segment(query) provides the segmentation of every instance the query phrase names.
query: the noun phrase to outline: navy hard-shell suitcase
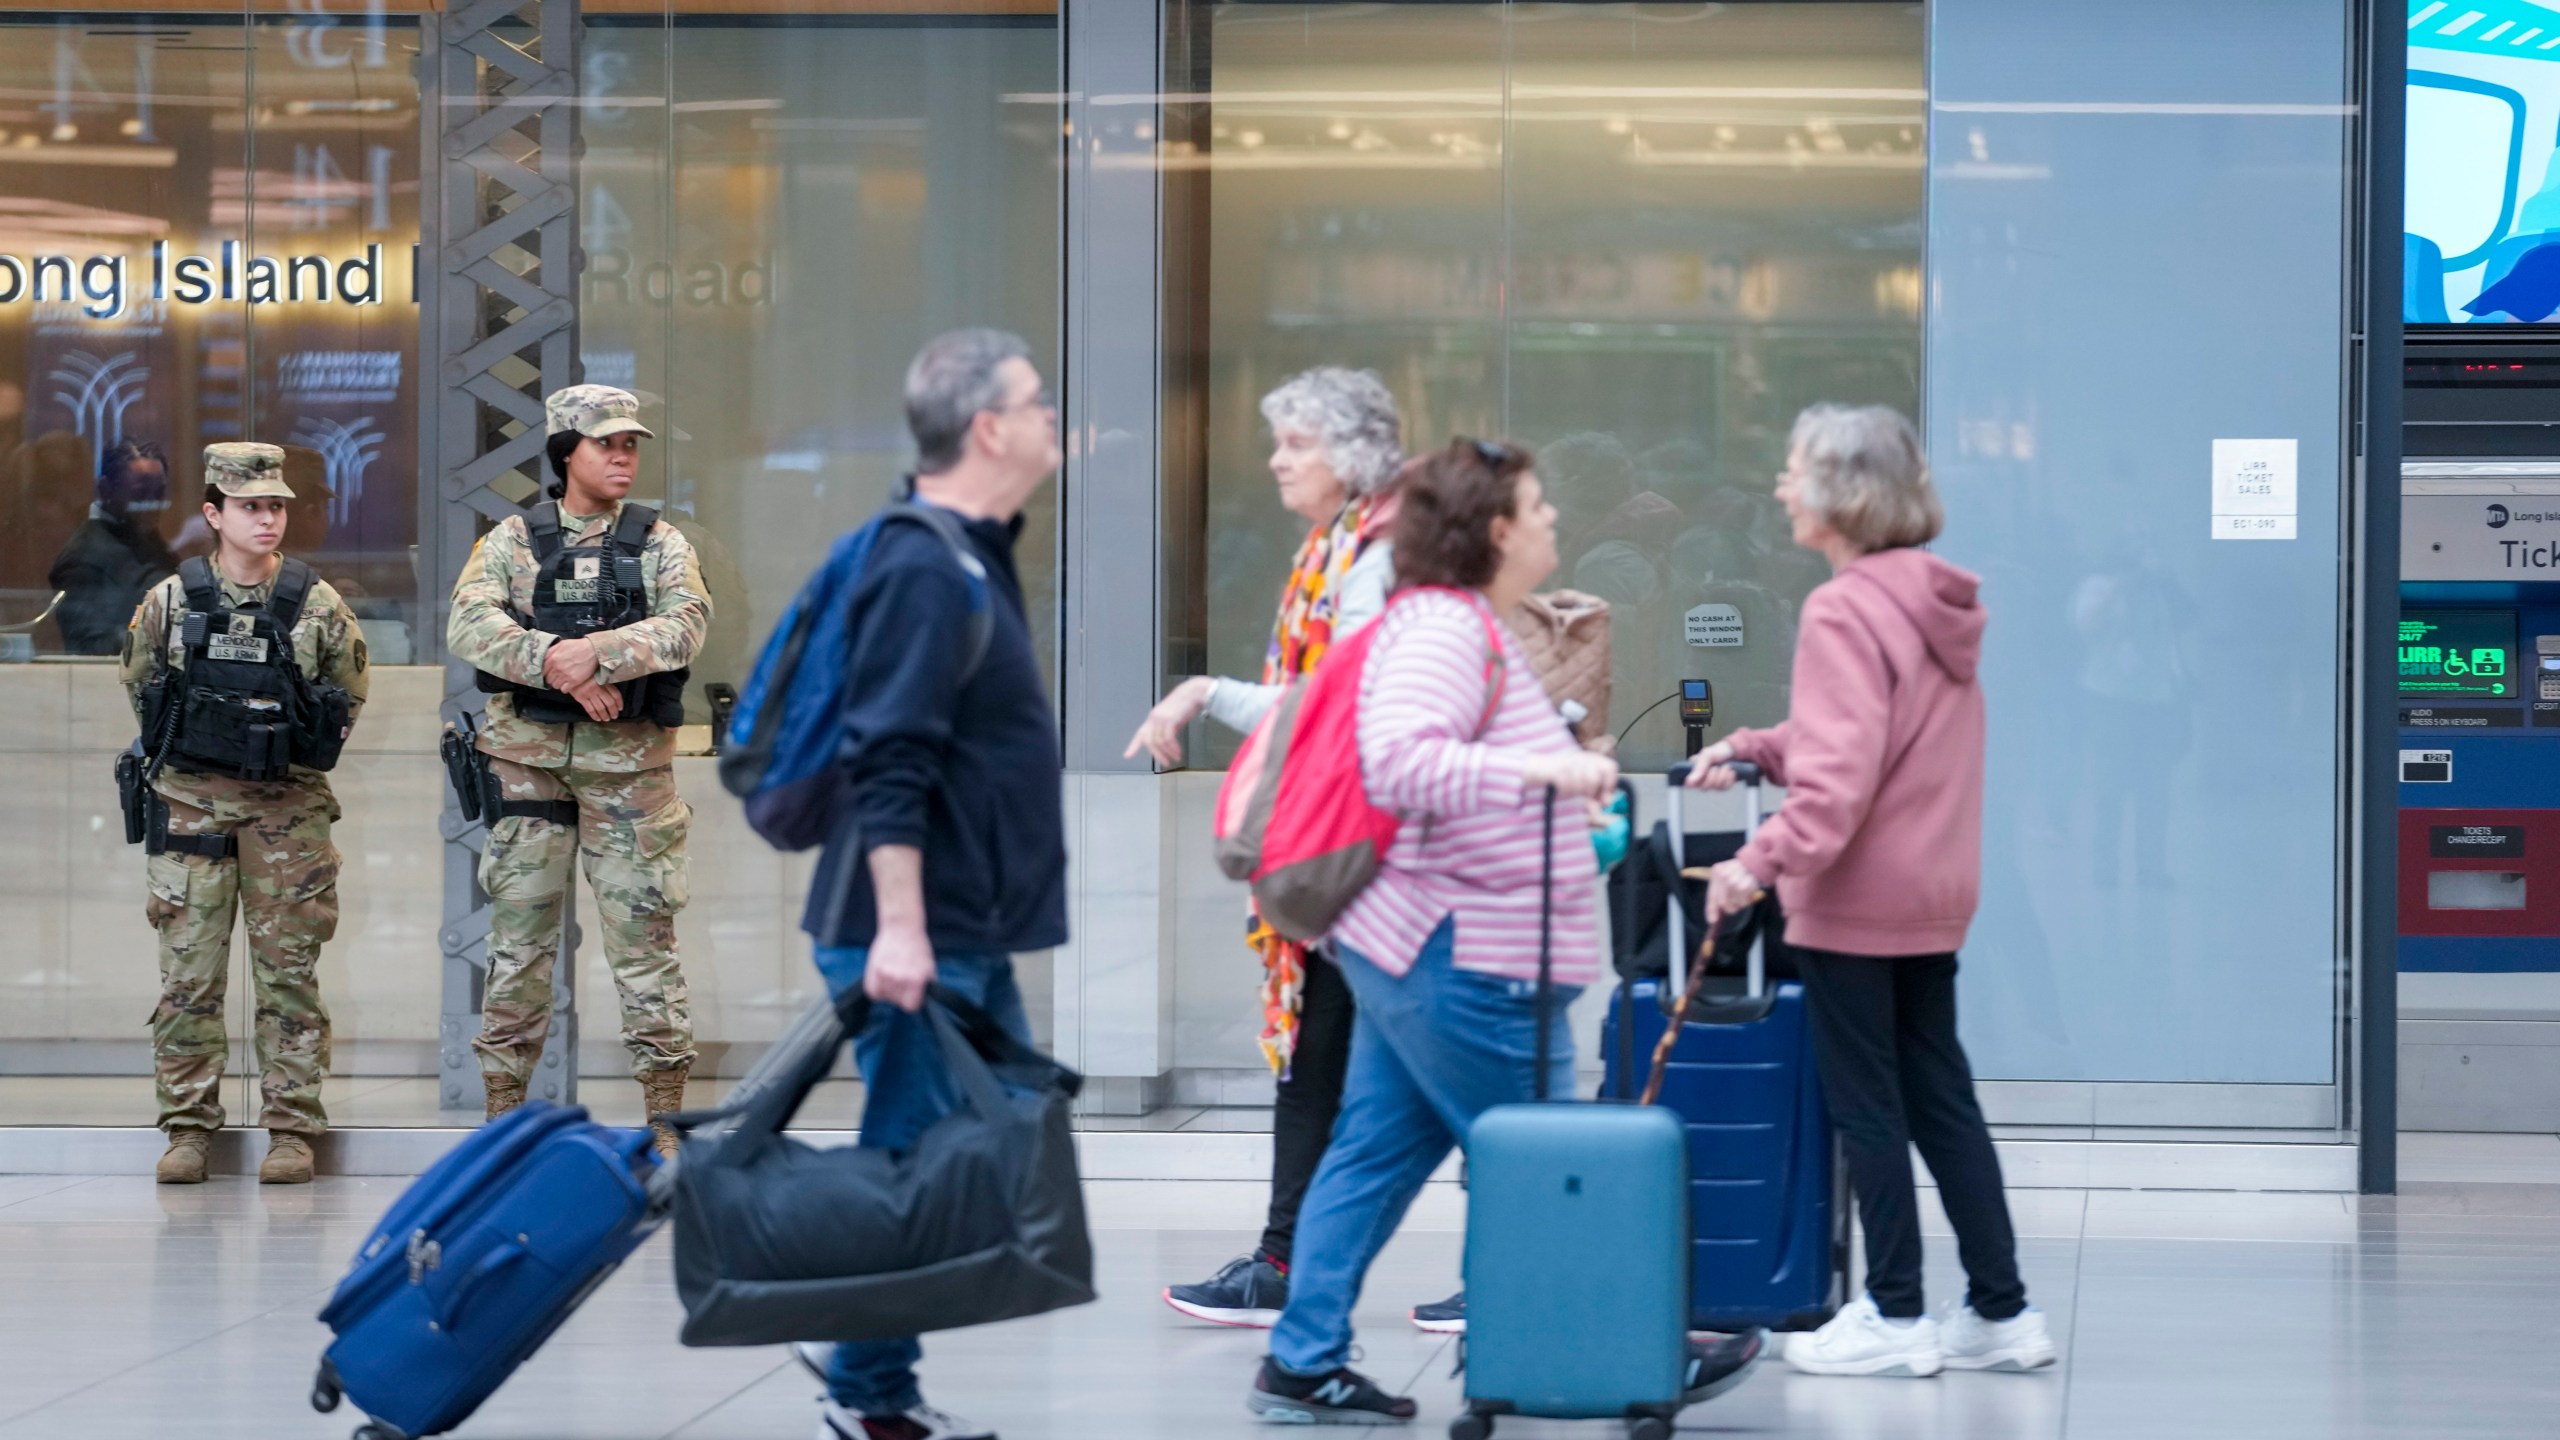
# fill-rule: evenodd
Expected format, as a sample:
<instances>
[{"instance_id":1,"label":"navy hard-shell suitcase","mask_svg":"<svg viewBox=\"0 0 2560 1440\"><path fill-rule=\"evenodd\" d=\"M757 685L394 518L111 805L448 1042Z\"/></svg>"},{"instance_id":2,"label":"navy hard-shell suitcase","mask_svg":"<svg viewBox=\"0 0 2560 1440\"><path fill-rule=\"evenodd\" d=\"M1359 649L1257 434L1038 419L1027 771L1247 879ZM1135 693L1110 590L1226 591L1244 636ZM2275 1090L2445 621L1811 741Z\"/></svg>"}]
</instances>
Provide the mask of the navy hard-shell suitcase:
<instances>
[{"instance_id":1,"label":"navy hard-shell suitcase","mask_svg":"<svg viewBox=\"0 0 2560 1440\"><path fill-rule=\"evenodd\" d=\"M1690 1324L1700 1330L1807 1330L1825 1323L1848 1298L1850 1207L1830 1121L1812 1060L1805 993L1800 983L1766 984L1760 951L1754 947L1741 993L1693 998L1666 1065L1659 1103L1681 1117L1687 1131L1692 1220ZM1671 978L1634 980L1620 986L1600 1040L1608 1063L1601 1093L1613 1099L1641 1094L1647 1063L1682 1001L1676 965ZM1666 825L1679 837L1684 764L1672 771ZM1677 897L1669 908L1673 955L1684 954ZM1757 828L1757 783L1746 792L1746 830Z\"/></svg>"},{"instance_id":2,"label":"navy hard-shell suitcase","mask_svg":"<svg viewBox=\"0 0 2560 1440\"><path fill-rule=\"evenodd\" d=\"M1465 1356L1467 1409L1449 1427L1453 1440L1482 1440L1502 1413L1555 1418L1626 1418L1635 1440L1666 1440L1680 1407L1687 1352L1689 1197L1683 1126L1662 1107L1531 1103L1494 1106L1474 1120L1467 1141L1468 1207L1464 1260L1468 1321ZM1542 913L1537 1096L1546 1101L1546 1019L1553 996ZM1547 793L1549 827L1553 827L1555 795Z\"/></svg>"},{"instance_id":3,"label":"navy hard-shell suitcase","mask_svg":"<svg viewBox=\"0 0 2560 1440\"><path fill-rule=\"evenodd\" d=\"M319 1317L337 1336L324 1354L310 1399L324 1413L350 1397L372 1420L357 1430L358 1440L407 1440L450 1430L469 1416L664 1220L660 1167L647 1131L609 1128L589 1121L586 1110L536 1100L481 1128L419 1178L378 1224Z\"/></svg>"}]
</instances>

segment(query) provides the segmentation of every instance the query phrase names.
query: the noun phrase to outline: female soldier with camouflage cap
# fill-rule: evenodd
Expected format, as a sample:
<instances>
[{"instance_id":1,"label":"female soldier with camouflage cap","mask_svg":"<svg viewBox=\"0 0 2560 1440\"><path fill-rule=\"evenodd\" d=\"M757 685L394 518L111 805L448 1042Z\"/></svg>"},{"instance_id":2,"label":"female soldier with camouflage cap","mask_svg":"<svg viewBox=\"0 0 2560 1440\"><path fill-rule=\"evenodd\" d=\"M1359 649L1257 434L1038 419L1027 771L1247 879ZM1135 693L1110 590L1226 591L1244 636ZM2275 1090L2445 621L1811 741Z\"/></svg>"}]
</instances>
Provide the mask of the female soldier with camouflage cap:
<instances>
[{"instance_id":1,"label":"female soldier with camouflage cap","mask_svg":"<svg viewBox=\"0 0 2560 1440\"><path fill-rule=\"evenodd\" d=\"M637 397L614 387L579 384L545 400L551 500L500 523L474 549L453 592L447 650L477 670L488 699L477 748L488 757L501 794L478 872L491 903L488 974L479 1039L488 1117L519 1105L549 1029L559 936L573 850L582 856L622 1005L623 1035L651 1117L679 1109L694 1051L687 986L676 957L675 918L689 896L685 845L692 813L676 791L671 767L685 675L709 628L711 607L691 544L649 507L627 504L643 437ZM658 1144L671 1153L673 1135L661 1128Z\"/></svg>"},{"instance_id":2,"label":"female soldier with camouflage cap","mask_svg":"<svg viewBox=\"0 0 2560 1440\"><path fill-rule=\"evenodd\" d=\"M283 479L284 451L273 445L241 442L207 446L203 513L217 540L214 556L193 558L144 595L122 649L122 675L144 725L143 748L156 770L145 830L148 918L158 933L162 992L151 1022L160 1127L171 1137L156 1172L160 1183L203 1182L211 1133L225 1123L218 1092L228 1045L224 1008L234 912L244 911L251 952L263 1124L272 1137L259 1176L265 1183L303 1183L313 1178L311 1139L328 1128L320 1091L329 1049L329 1019L315 979L319 950L336 932L339 858L330 833L339 810L326 778L366 696L366 650L355 616L334 589L280 551L293 492Z\"/></svg>"}]
</instances>

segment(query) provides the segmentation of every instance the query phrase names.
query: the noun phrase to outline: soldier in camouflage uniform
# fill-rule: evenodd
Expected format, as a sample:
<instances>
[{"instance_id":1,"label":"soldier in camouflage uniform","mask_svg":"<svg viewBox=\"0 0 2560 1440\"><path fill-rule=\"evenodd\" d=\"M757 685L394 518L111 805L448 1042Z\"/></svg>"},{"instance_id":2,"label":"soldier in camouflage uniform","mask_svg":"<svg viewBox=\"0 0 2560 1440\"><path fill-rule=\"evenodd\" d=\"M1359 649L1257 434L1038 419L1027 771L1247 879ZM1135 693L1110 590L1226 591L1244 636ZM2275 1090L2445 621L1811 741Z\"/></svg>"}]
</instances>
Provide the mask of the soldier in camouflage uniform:
<instances>
[{"instance_id":1,"label":"soldier in camouflage uniform","mask_svg":"<svg viewBox=\"0 0 2560 1440\"><path fill-rule=\"evenodd\" d=\"M337 929L339 856L330 834L339 809L325 776L296 762L281 778L254 780L192 769L183 755L168 761L153 785L167 812L165 835L147 858L148 917L157 932L163 991L151 1017L159 1123L171 1138L156 1174L161 1183L201 1183L210 1135L225 1122L218 1092L228 1048L224 1010L235 911L245 914L255 998L255 1046L261 1073L261 1123L272 1135L259 1177L265 1183L304 1183L313 1177L310 1139L328 1128L321 1095L331 1029L315 976L319 951ZM282 478L283 452L272 444L226 443L206 447L205 516L218 537L212 568L225 608L265 608L287 563L279 553L291 491ZM301 674L346 691L350 724L366 695L367 653L355 616L328 583L314 579L292 626L290 649ZM148 590L129 627L121 658L121 675L140 710L145 684L164 669L184 670L189 652L176 619L189 611L182 573Z\"/></svg>"},{"instance_id":2,"label":"soldier in camouflage uniform","mask_svg":"<svg viewBox=\"0 0 2560 1440\"><path fill-rule=\"evenodd\" d=\"M651 1117L679 1108L694 1050L687 986L678 963L674 920L689 895L685 846L692 813L674 788L672 716L631 713L644 676L665 679L689 666L709 630L711 607L692 546L663 519L649 525L639 559L646 612L626 623L574 638L535 627L538 562L533 527L519 515L492 528L469 557L454 592L447 642L450 653L481 671L491 694L479 740L508 802L552 802L559 819L508 813L492 821L478 877L492 904L480 1050L489 1117L521 1104L529 1072L544 1045L553 1006L553 977L573 850L579 854L601 918L604 947L620 1000L624 1038ZM558 391L546 399L547 445L558 509L560 577L597 575L597 549L619 528L643 436L636 397L612 387L584 385ZM584 718L550 722L522 712L573 704ZM672 1152L673 1136L661 1128L659 1144Z\"/></svg>"}]
</instances>

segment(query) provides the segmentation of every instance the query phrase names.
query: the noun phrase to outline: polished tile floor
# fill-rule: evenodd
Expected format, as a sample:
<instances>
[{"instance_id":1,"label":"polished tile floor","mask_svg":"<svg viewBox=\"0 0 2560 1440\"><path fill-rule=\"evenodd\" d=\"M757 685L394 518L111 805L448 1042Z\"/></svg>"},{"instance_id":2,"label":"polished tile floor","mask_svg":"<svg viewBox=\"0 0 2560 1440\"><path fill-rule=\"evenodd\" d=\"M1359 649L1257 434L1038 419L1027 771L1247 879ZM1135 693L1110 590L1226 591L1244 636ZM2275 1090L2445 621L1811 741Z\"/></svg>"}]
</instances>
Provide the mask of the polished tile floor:
<instances>
[{"instance_id":1,"label":"polished tile floor","mask_svg":"<svg viewBox=\"0 0 2560 1440\"><path fill-rule=\"evenodd\" d=\"M2413 1170L2469 1178L2414 1181L2394 1199L2289 1193L2019 1191L2014 1198L2025 1271L2066 1346L2066 1363L2040 1375L1951 1375L1930 1381L1809 1379L1770 1365L1727 1398L1686 1415L1682 1433L1916 1440L2027 1437L2524 1437L2559 1433L2560 1139L2536 1137L2411 1137ZM303 1398L324 1333L311 1318L355 1245L403 1182L349 1177L286 1190L231 1179L182 1190L136 1178L0 1177L0 1437L343 1437L355 1417L314 1415ZM1239 1403L1262 1337L1188 1323L1155 1300L1163 1282L1200 1277L1251 1242L1262 1187L1222 1182L1099 1182L1090 1186L1104 1297L1095 1307L929 1340L927 1392L944 1406L997 1423L1011 1440L1211 1440L1260 1434ZM471 1440L639 1437L734 1440L811 1435L814 1386L775 1350L687 1351L678 1346L667 1241L649 1245L460 1433ZM1435 1184L1380 1262L1361 1313L1366 1369L1423 1400L1423 1434L1439 1434L1457 1395L1448 1346L1401 1324L1400 1310L1455 1285L1463 1195ZM1933 1222L1931 1294L1943 1304L1957 1293L1951 1246ZM1505 1423L1506 1437L1614 1436L1614 1426Z\"/></svg>"},{"instance_id":2,"label":"polished tile floor","mask_svg":"<svg viewBox=\"0 0 2560 1440\"><path fill-rule=\"evenodd\" d=\"M0 1127L149 1126L155 1113L154 1086L149 1075L109 1076L0 1076ZM324 1083L323 1098L332 1125L338 1128L467 1126L479 1120L478 1100L468 1112L440 1111L434 1078L330 1075ZM1078 1127L1091 1130L1168 1132L1269 1131L1269 1107L1166 1106L1142 1116L1079 1116ZM862 1087L856 1078L825 1081L805 1103L795 1123L810 1129L853 1129L860 1122ZM582 1076L579 1099L599 1121L620 1126L641 1123L641 1091L626 1076ZM224 1080L221 1099L233 1124L256 1113L255 1079L243 1080L236 1071ZM688 1087L688 1104L717 1105L732 1081L698 1078Z\"/></svg>"}]
</instances>

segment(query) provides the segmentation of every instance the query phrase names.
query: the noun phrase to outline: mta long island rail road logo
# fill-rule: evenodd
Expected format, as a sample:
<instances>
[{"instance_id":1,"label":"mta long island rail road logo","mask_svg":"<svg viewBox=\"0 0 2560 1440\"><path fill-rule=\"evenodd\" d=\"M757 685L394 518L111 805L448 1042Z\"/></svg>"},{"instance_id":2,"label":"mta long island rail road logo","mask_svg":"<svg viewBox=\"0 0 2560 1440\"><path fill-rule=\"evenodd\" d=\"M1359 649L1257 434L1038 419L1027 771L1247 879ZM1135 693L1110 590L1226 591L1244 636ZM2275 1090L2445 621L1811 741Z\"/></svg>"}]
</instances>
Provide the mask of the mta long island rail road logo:
<instances>
[{"instance_id":1,"label":"mta long island rail road logo","mask_svg":"<svg viewBox=\"0 0 2560 1440\"><path fill-rule=\"evenodd\" d=\"M329 506L331 524L346 525L362 497L365 475L387 437L375 429L374 417L368 415L347 423L329 417L304 417L290 438L319 451L324 461L326 484L331 493Z\"/></svg>"},{"instance_id":2,"label":"mta long island rail road logo","mask_svg":"<svg viewBox=\"0 0 2560 1440\"><path fill-rule=\"evenodd\" d=\"M2493 503L2487 506L2486 521L2488 528L2495 529L2503 528L2510 523L2511 513L2506 505Z\"/></svg>"}]
</instances>

